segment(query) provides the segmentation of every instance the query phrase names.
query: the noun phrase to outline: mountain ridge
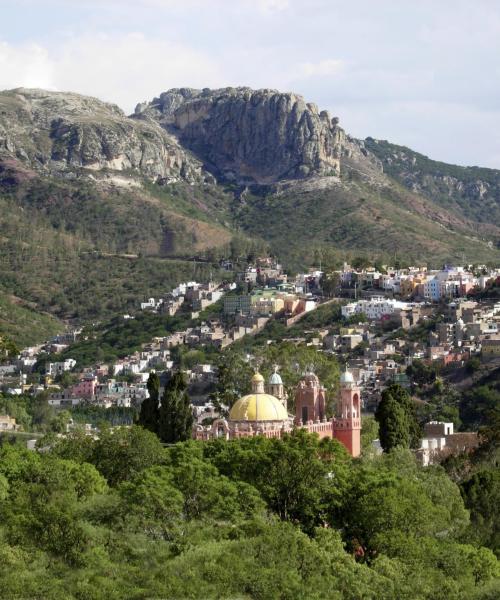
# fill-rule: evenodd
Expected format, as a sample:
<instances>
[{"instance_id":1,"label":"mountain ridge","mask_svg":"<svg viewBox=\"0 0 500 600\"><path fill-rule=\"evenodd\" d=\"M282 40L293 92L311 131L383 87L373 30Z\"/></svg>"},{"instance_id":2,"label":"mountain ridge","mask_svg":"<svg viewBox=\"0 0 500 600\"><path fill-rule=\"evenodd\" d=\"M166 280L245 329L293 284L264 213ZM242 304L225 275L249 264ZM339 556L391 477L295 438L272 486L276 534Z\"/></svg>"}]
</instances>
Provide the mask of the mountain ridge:
<instances>
[{"instance_id":1,"label":"mountain ridge","mask_svg":"<svg viewBox=\"0 0 500 600\"><path fill-rule=\"evenodd\" d=\"M253 247L279 255L287 268L300 269L316 264L318 255L331 258L332 265L360 254L389 261L402 260L435 263L460 261L497 262L500 258L500 171L461 167L433 161L406 148L371 138L357 141L340 128L338 119L293 93L243 88L193 90L186 88L170 89L148 103L139 104L134 114L128 117L118 106L77 94L20 88L0 93L0 292L17 296L60 318L87 319L129 310L144 297L158 294L169 282L174 283L192 270L187 258L236 256Z\"/></svg>"}]
</instances>

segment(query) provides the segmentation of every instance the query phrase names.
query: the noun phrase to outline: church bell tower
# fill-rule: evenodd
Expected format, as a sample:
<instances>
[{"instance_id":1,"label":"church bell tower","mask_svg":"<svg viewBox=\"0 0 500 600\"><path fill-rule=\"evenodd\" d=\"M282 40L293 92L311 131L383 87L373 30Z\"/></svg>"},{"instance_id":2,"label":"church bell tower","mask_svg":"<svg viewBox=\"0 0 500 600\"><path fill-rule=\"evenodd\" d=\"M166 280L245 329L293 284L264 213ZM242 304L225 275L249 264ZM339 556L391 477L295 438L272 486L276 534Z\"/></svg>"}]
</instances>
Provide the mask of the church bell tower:
<instances>
[{"instance_id":1,"label":"church bell tower","mask_svg":"<svg viewBox=\"0 0 500 600\"><path fill-rule=\"evenodd\" d=\"M347 370L341 375L340 382L341 389L338 416L333 421L333 435L337 439L345 446L350 454L354 457L360 456L361 450L360 436L361 428L361 416L360 389L355 383L352 373Z\"/></svg>"},{"instance_id":2,"label":"church bell tower","mask_svg":"<svg viewBox=\"0 0 500 600\"><path fill-rule=\"evenodd\" d=\"M311 422L322 422L326 415L326 401L325 388L321 385L317 376L311 370L304 375L297 388L295 396L296 411L295 418L295 424L299 426L306 425Z\"/></svg>"}]
</instances>

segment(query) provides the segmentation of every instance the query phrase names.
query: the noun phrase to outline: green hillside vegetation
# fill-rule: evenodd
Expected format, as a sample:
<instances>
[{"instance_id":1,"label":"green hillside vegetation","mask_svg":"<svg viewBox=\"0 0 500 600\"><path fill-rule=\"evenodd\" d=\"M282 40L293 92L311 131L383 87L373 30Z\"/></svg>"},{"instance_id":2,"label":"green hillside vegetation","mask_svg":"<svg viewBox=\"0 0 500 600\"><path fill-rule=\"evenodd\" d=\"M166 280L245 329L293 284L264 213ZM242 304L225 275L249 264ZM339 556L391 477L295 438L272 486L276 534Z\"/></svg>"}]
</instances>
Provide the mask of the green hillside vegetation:
<instances>
[{"instance_id":1,"label":"green hillside vegetation","mask_svg":"<svg viewBox=\"0 0 500 600\"><path fill-rule=\"evenodd\" d=\"M348 259L365 252L371 259L378 258L384 261L402 260L411 264L427 261L435 267L445 262L461 260L464 253L471 260L487 262L497 261L500 257L498 250L490 248L471 224L453 217L396 183L380 188L372 186L361 180L354 181L317 191L295 191L291 188L278 195L257 196L247 195L244 202L235 209L235 219L249 235L258 236L268 240L272 249L285 263L297 268L315 262L318 252L332 256L331 248L335 250L334 259Z\"/></svg>"},{"instance_id":2,"label":"green hillside vegetation","mask_svg":"<svg viewBox=\"0 0 500 600\"><path fill-rule=\"evenodd\" d=\"M182 443L164 449L154 434L134 427L102 432L98 440L77 432L60 441L48 436L40 444L50 444L50 451L41 454L10 446L0 448L1 578L10 598L82 599L163 598L223 599L237 598L278 599L396 600L404 599L492 600L500 593L498 562L493 552L467 536L470 521L459 489L440 468L418 468L410 454L399 450L377 459L352 460L339 443L297 432L281 440L260 437L232 442ZM468 487L467 500L484 491L492 499L492 481L479 478Z\"/></svg>"},{"instance_id":3,"label":"green hillside vegetation","mask_svg":"<svg viewBox=\"0 0 500 600\"><path fill-rule=\"evenodd\" d=\"M222 202L215 188L206 189L203 195L204 204L199 200L201 192L182 185L164 190L157 187L155 195L143 190L104 189L84 181L72 182L38 178L15 172L3 177L0 194L0 290L31 302L39 310L49 312L60 318L87 320L136 309L139 302L147 297L163 295L182 280L207 280L210 274L217 276L217 267L206 261L222 256L238 255L263 246L233 232L217 222L219 214L222 221L224 216L217 206ZM14 186L11 177L20 179Z\"/></svg>"},{"instance_id":4,"label":"green hillside vegetation","mask_svg":"<svg viewBox=\"0 0 500 600\"><path fill-rule=\"evenodd\" d=\"M137 174L110 171L91 175L77 168L66 177L41 176L14 159L0 161L0 293L17 296L40 313L49 313L62 320L95 321L134 310L143 298L164 294L183 279L207 280L209 276L224 278L228 273L216 273L219 258L235 259L272 251L291 272L319 263L334 264L360 256L395 263L428 263L434 267L446 262L460 262L465 255L468 261L494 263L500 259L500 251L495 244L500 235L499 219L490 211L487 224L478 228L478 221L484 220L489 197L479 206L456 194L418 194L404 186L403 165L384 166L390 177L380 174L362 175L351 168L344 168L341 181L326 188L307 192L298 184L278 193L243 191L233 186L178 183L161 186L137 179ZM466 186L480 176L496 192L497 171L441 165L417 154L416 165L424 174L441 172L447 175L461 173ZM395 148L391 144L366 141L368 146L384 161ZM12 323L19 328L20 313L12 311ZM41 333L33 336L34 341L46 334L41 323Z\"/></svg>"},{"instance_id":5,"label":"green hillside vegetation","mask_svg":"<svg viewBox=\"0 0 500 600\"><path fill-rule=\"evenodd\" d=\"M383 162L385 172L404 183L409 176L416 179L425 195L446 208L480 222L499 225L500 221L500 170L477 167L478 166L466 167L449 164L433 160L404 146L399 146L384 140L376 140L368 137L365 141L365 146ZM479 180L491 186L487 198L475 198L466 192L469 187L475 185ZM461 184L461 189L450 193L450 183L447 178L453 178Z\"/></svg>"},{"instance_id":6,"label":"green hillside vegetation","mask_svg":"<svg viewBox=\"0 0 500 600\"><path fill-rule=\"evenodd\" d=\"M42 342L63 331L65 327L63 323L51 315L39 312L15 298L0 292L0 337L4 336L10 339L20 348Z\"/></svg>"},{"instance_id":7,"label":"green hillside vegetation","mask_svg":"<svg viewBox=\"0 0 500 600\"><path fill-rule=\"evenodd\" d=\"M61 360L67 358L75 358L78 367L90 366L100 361L112 364L118 359L129 355L141 349L144 344L150 342L155 337L163 337L174 332L198 325L203 321L220 314L222 307L222 301L218 301L199 313L198 317L192 319L190 312L179 311L177 315L173 316L153 313L148 311L140 312L135 312L133 318L124 319L123 316L116 316L96 324L87 326L83 331L80 340L72 344L60 354L56 355L41 357L39 363L40 368L48 360Z\"/></svg>"}]
</instances>

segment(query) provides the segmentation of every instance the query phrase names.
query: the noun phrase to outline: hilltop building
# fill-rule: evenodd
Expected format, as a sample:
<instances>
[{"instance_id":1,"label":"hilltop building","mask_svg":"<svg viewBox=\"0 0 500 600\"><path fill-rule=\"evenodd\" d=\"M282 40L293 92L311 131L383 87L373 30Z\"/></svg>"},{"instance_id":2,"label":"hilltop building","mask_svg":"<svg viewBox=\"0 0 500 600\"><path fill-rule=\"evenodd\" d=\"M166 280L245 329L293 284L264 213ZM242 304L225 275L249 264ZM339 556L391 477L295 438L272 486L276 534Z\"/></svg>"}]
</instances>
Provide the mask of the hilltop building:
<instances>
[{"instance_id":1,"label":"hilltop building","mask_svg":"<svg viewBox=\"0 0 500 600\"><path fill-rule=\"evenodd\" d=\"M254 374L251 381L252 391L238 400L231 408L228 419L218 418L208 428L197 424L194 429L194 437L202 441L216 438L235 439L260 435L270 438L280 438L285 433L289 433L295 428L302 428L311 433L316 433L321 438L328 437L338 439L353 457L359 456L361 448L360 443L361 420L360 403L360 391L354 380L352 373L345 371L341 376L341 392L337 416L329 420L326 416L326 392L315 373L307 372L299 383L295 392L295 417L288 414L286 396L281 376L275 371L271 376L266 387L264 377L259 373Z\"/></svg>"}]
</instances>

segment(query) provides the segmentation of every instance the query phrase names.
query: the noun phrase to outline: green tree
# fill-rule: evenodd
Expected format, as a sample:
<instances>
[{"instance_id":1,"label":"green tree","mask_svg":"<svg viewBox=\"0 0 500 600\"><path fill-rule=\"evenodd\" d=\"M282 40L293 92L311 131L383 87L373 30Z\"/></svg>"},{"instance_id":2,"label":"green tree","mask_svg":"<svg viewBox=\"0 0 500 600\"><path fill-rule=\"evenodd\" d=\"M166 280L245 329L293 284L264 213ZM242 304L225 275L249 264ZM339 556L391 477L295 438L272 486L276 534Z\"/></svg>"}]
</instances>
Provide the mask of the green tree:
<instances>
[{"instance_id":1,"label":"green tree","mask_svg":"<svg viewBox=\"0 0 500 600\"><path fill-rule=\"evenodd\" d=\"M80 464L46 455L25 461L26 456L24 451L16 450L8 453L7 460L10 464L4 473L10 484L11 491L2 508L3 516L6 520L9 539L27 549L37 547L63 559L67 563L73 566L80 566L84 561L84 555L90 542L89 532L84 526L78 511L78 503L106 491L106 483L93 466L86 464ZM18 469L12 468L17 460L19 464Z\"/></svg>"},{"instance_id":2,"label":"green tree","mask_svg":"<svg viewBox=\"0 0 500 600\"><path fill-rule=\"evenodd\" d=\"M219 355L216 365L218 374L216 388L210 397L215 406L224 416L236 401L244 395L250 392L250 382L253 372L252 366L245 358L241 352L236 352L230 348Z\"/></svg>"},{"instance_id":3,"label":"green tree","mask_svg":"<svg viewBox=\"0 0 500 600\"><path fill-rule=\"evenodd\" d=\"M180 372L176 372L166 385L163 394L159 414L159 425L158 434L161 440L166 443L174 443L190 439L192 435L193 418L193 414L189 396L187 392L187 386L184 375Z\"/></svg>"},{"instance_id":4,"label":"green tree","mask_svg":"<svg viewBox=\"0 0 500 600\"><path fill-rule=\"evenodd\" d=\"M0 335L0 362L5 359L13 357L19 354L19 349L15 343L9 338L5 336Z\"/></svg>"},{"instance_id":5,"label":"green tree","mask_svg":"<svg viewBox=\"0 0 500 600\"><path fill-rule=\"evenodd\" d=\"M372 442L379 437L379 427L377 421L373 417L369 416L364 416L362 420L361 439L361 448L363 454L369 453L372 448Z\"/></svg>"},{"instance_id":6,"label":"green tree","mask_svg":"<svg viewBox=\"0 0 500 600\"><path fill-rule=\"evenodd\" d=\"M155 466L138 473L129 481L124 482L117 488L122 502L121 510L124 520L136 519L138 531L148 531L149 535L160 536L168 536L175 527L175 522L181 519L184 499L182 493L173 485L172 470L162 466Z\"/></svg>"},{"instance_id":7,"label":"green tree","mask_svg":"<svg viewBox=\"0 0 500 600\"><path fill-rule=\"evenodd\" d=\"M376 409L375 417L379 425L379 437L382 448L387 452L394 448L399 446L405 448L415 448L419 446L421 434L419 425L416 418L415 409L411 398L404 388L397 384L392 384L383 391L381 401Z\"/></svg>"},{"instance_id":8,"label":"green tree","mask_svg":"<svg viewBox=\"0 0 500 600\"><path fill-rule=\"evenodd\" d=\"M71 414L68 410L64 410L59 412L56 416L53 417L49 424L51 431L58 433L62 433L66 432L67 426L71 420Z\"/></svg>"},{"instance_id":9,"label":"green tree","mask_svg":"<svg viewBox=\"0 0 500 600\"><path fill-rule=\"evenodd\" d=\"M488 546L500 557L500 517L498 509L500 505L500 473L497 469L489 468L478 471L469 479L461 484L462 493L465 503L471 514L471 526L469 536L479 544Z\"/></svg>"},{"instance_id":10,"label":"green tree","mask_svg":"<svg viewBox=\"0 0 500 600\"><path fill-rule=\"evenodd\" d=\"M357 270L361 270L370 267L371 263L370 262L367 258L362 256L357 256L359 257L355 257L352 261L352 267Z\"/></svg>"},{"instance_id":11,"label":"green tree","mask_svg":"<svg viewBox=\"0 0 500 600\"><path fill-rule=\"evenodd\" d=\"M140 408L140 412L138 420L138 424L154 433L158 433L159 417L159 401L160 381L158 376L155 372L151 372L147 382L147 386L149 397L143 400Z\"/></svg>"},{"instance_id":12,"label":"green tree","mask_svg":"<svg viewBox=\"0 0 500 600\"><path fill-rule=\"evenodd\" d=\"M396 538L428 536L439 539L446 535L446 539L460 539L468 524L468 515L458 488L440 467L424 469L418 466L412 452L398 447L390 453L357 465L350 477L351 487L343 497L342 515L346 529L348 541L357 540L368 552L383 552L396 556L398 552L399 543Z\"/></svg>"},{"instance_id":13,"label":"green tree","mask_svg":"<svg viewBox=\"0 0 500 600\"><path fill-rule=\"evenodd\" d=\"M408 376L412 378L414 382L421 386L426 385L433 383L436 379L437 373L436 366L432 365L428 365L420 360L414 360L411 365L408 366L406 372Z\"/></svg>"},{"instance_id":14,"label":"green tree","mask_svg":"<svg viewBox=\"0 0 500 600\"><path fill-rule=\"evenodd\" d=\"M123 481L130 480L138 473L152 466L164 463L165 459L164 450L157 436L141 427L132 426L111 428L101 430L98 438L94 439L80 431L73 431L62 439L50 439L51 452L60 457L93 464L106 479L110 485L114 486ZM42 438L41 447L45 445Z\"/></svg>"},{"instance_id":15,"label":"green tree","mask_svg":"<svg viewBox=\"0 0 500 600\"><path fill-rule=\"evenodd\" d=\"M394 448L399 447L409 448L410 439L405 411L393 396L385 390L382 395L382 399L377 408L375 414L375 418L379 425L379 437L382 448L387 452Z\"/></svg>"},{"instance_id":16,"label":"green tree","mask_svg":"<svg viewBox=\"0 0 500 600\"><path fill-rule=\"evenodd\" d=\"M64 372L56 376L55 382L60 384L63 389L65 389L69 387L77 382L77 375L68 371L64 371Z\"/></svg>"},{"instance_id":17,"label":"green tree","mask_svg":"<svg viewBox=\"0 0 500 600\"><path fill-rule=\"evenodd\" d=\"M325 295L330 296L334 296L336 292L340 286L340 274L334 271L333 272L325 273L323 275L320 282L321 287Z\"/></svg>"},{"instance_id":18,"label":"green tree","mask_svg":"<svg viewBox=\"0 0 500 600\"><path fill-rule=\"evenodd\" d=\"M326 438L320 441L317 436L309 434L302 429L280 439L250 438L227 443L222 440L216 440L205 445L204 450L208 458L216 465L220 472L231 478L241 479L257 488L270 507L281 519L299 523L305 530L312 532L316 526L333 521L337 504L344 488L350 458L342 445L336 441Z\"/></svg>"}]
</instances>

